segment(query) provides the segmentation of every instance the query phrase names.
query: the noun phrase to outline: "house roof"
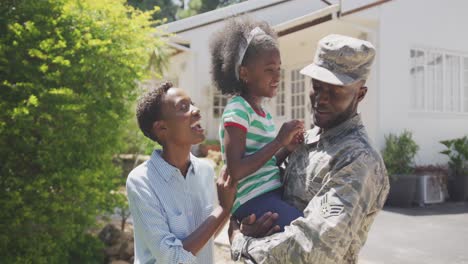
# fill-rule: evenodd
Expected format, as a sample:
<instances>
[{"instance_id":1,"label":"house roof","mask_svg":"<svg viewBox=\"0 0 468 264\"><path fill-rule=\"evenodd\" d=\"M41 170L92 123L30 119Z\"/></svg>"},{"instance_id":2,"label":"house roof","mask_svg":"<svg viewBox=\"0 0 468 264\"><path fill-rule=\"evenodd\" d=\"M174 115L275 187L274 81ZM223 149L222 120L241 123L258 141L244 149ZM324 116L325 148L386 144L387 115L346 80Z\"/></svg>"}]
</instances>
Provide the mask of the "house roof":
<instances>
[{"instance_id":1,"label":"house roof","mask_svg":"<svg viewBox=\"0 0 468 264\"><path fill-rule=\"evenodd\" d=\"M184 52L190 50L190 40L185 38L181 34L213 23L217 23L222 21L229 17L250 13L269 8L288 2L294 2L294 0L251 0L232 5L200 14L184 19L159 26L158 28L171 34L168 37L170 46L178 51L175 53ZM295 26L302 21L307 20L331 9L328 7L329 3L322 0L322 4L326 7L323 10L320 6L317 12L313 12L297 19L295 18L290 21L281 22L281 30L288 26Z\"/></svg>"},{"instance_id":2,"label":"house roof","mask_svg":"<svg viewBox=\"0 0 468 264\"><path fill-rule=\"evenodd\" d=\"M252 1L247 1L214 10L200 14L184 19L173 22L160 26L162 28L169 32L174 33L179 33L193 29L202 26L224 20L225 18L233 16L251 12L280 4L292 0L250 0Z\"/></svg>"},{"instance_id":3,"label":"house roof","mask_svg":"<svg viewBox=\"0 0 468 264\"><path fill-rule=\"evenodd\" d=\"M169 37L170 46L181 52L190 50L190 42L180 36L180 33L188 31L214 23L222 21L229 17L253 12L295 0L250 0L218 9L166 24L158 27L165 31L174 34ZM339 16L345 16L392 1L393 0L379 0L363 6L341 13L341 9L339 4L333 4L326 0L321 0L326 6L308 14L295 18L273 26L278 33L279 37L325 22L333 19Z\"/></svg>"},{"instance_id":4,"label":"house roof","mask_svg":"<svg viewBox=\"0 0 468 264\"><path fill-rule=\"evenodd\" d=\"M340 10L339 5L335 4L321 9L303 16L295 18L280 24L274 26L275 31L277 32L280 37L297 31L306 28L332 19L337 16L337 12Z\"/></svg>"}]
</instances>

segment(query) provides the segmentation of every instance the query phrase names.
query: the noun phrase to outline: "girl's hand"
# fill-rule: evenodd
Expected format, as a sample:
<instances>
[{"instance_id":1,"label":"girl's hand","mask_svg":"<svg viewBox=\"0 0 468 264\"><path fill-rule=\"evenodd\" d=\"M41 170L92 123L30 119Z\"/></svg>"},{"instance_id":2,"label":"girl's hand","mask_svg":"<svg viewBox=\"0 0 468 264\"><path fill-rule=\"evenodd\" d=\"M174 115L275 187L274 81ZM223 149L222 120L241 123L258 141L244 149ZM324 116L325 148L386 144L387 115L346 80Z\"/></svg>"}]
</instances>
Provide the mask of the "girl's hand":
<instances>
[{"instance_id":1,"label":"girl's hand","mask_svg":"<svg viewBox=\"0 0 468 264\"><path fill-rule=\"evenodd\" d=\"M293 152L295 150L301 145L303 144L305 139L304 136L304 130L300 130L302 131L297 132L294 136L292 140L286 147L286 148L289 152Z\"/></svg>"},{"instance_id":2,"label":"girl's hand","mask_svg":"<svg viewBox=\"0 0 468 264\"><path fill-rule=\"evenodd\" d=\"M282 126L278 134L275 139L276 140L282 145L280 146L287 146L295 140L296 140L295 137L298 133L302 133L304 129L304 125L303 121L297 120L291 120L293 121L285 122ZM298 142L299 138L299 136L297 140Z\"/></svg>"}]
</instances>

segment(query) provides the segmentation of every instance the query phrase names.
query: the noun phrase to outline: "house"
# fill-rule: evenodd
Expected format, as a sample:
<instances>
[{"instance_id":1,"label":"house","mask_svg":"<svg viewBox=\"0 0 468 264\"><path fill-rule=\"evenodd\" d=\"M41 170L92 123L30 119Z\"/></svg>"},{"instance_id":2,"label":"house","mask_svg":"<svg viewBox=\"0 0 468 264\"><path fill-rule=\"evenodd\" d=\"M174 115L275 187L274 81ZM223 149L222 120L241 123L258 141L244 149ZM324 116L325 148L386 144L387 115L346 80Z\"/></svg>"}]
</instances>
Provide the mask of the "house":
<instances>
[{"instance_id":1,"label":"house","mask_svg":"<svg viewBox=\"0 0 468 264\"><path fill-rule=\"evenodd\" d=\"M279 126L285 121L294 118L303 119L308 127L312 126L308 105L308 91L311 87L310 80L299 74L300 68L312 62L318 40L331 33L343 34L371 41L377 47L377 55L368 83L368 94L359 109L371 138L379 149L383 148L385 135L409 130L420 147L416 160L418 164L446 163L445 157L438 152L444 148L438 141L468 135L468 35L464 33L463 25L468 25L468 17L465 13L468 8L468 2L461 0L446 1L438 0L327 0L250 0L164 25L163 29L174 34L170 39L170 44L174 49L165 78L173 81L176 85L189 91L193 100L201 110L208 139L217 139L219 118L228 99L216 91L211 82L209 44L212 33L220 28L228 17L245 14L255 19L265 20L273 25L278 34L282 59L282 80L278 95L267 103Z\"/></svg>"}]
</instances>

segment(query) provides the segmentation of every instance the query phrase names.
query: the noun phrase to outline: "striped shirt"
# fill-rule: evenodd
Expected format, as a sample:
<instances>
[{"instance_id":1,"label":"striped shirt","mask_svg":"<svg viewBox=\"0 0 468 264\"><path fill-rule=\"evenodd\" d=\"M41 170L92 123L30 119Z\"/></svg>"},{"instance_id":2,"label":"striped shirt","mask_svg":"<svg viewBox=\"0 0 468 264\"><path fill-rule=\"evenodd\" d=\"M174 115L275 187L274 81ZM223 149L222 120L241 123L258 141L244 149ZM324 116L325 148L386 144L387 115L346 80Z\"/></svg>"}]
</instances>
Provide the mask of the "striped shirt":
<instances>
[{"instance_id":1,"label":"striped shirt","mask_svg":"<svg viewBox=\"0 0 468 264\"><path fill-rule=\"evenodd\" d=\"M240 96L235 96L227 104L223 113L219 131L221 144L221 150L223 157L225 163L226 161L224 142L225 127L230 126L234 126L238 127L246 132L246 151L245 155L251 155L259 150L274 139L276 135L276 131L274 123L270 114L266 112L264 115L257 113L244 98ZM241 205L254 198L262 194L281 187L279 168L276 164L276 159L274 155L270 160L263 165L260 169L239 181L237 192L232 211L235 212Z\"/></svg>"},{"instance_id":2,"label":"striped shirt","mask_svg":"<svg viewBox=\"0 0 468 264\"><path fill-rule=\"evenodd\" d=\"M213 256L213 238L195 256L183 248L182 241L200 226L214 210L216 195L214 179L214 172L211 166L190 154L191 163L185 179L178 169L167 163L160 155L160 151L155 150L149 160L136 167L129 175L127 181L127 190L129 205L134 224L135 264L160 263L214 263Z\"/></svg>"}]
</instances>

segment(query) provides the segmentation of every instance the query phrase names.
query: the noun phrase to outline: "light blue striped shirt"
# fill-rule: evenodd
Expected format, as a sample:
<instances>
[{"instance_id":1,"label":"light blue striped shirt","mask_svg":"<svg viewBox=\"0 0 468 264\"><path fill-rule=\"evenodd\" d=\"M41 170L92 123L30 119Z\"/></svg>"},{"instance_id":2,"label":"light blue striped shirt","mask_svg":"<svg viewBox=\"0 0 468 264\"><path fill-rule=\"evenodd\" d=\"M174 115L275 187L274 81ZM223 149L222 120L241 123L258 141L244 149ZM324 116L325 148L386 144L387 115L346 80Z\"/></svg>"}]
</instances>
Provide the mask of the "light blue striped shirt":
<instances>
[{"instance_id":1,"label":"light blue striped shirt","mask_svg":"<svg viewBox=\"0 0 468 264\"><path fill-rule=\"evenodd\" d=\"M198 253L195 257L183 248L182 241L201 225L212 212L215 205L216 197L213 168L207 163L190 154L191 164L185 179L179 170L162 159L160 151L155 150L150 159L132 170L127 179L127 191L130 209L134 224L135 264L160 263L194 263L207 264L214 263L213 256L213 238Z\"/></svg>"}]
</instances>

